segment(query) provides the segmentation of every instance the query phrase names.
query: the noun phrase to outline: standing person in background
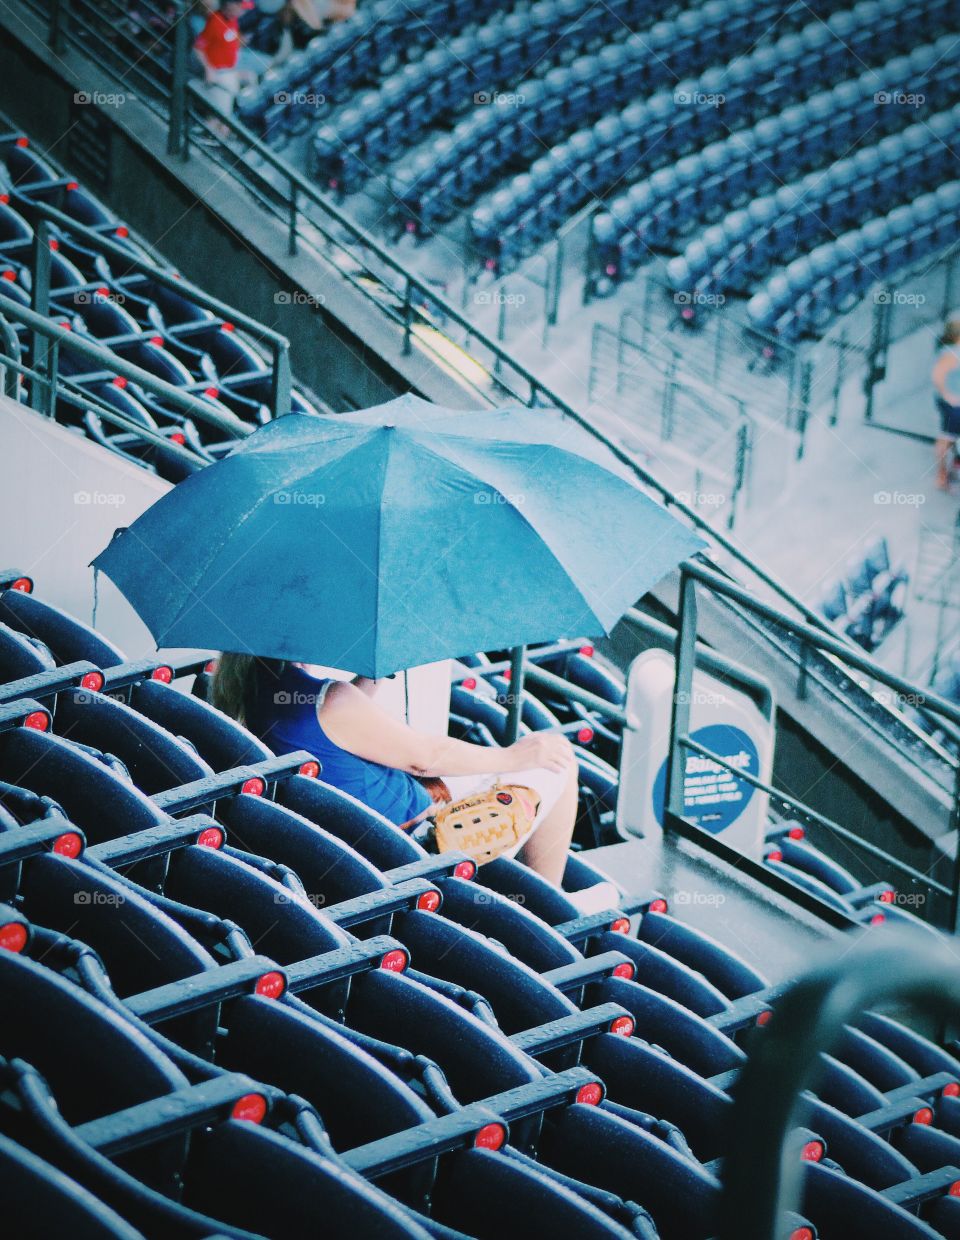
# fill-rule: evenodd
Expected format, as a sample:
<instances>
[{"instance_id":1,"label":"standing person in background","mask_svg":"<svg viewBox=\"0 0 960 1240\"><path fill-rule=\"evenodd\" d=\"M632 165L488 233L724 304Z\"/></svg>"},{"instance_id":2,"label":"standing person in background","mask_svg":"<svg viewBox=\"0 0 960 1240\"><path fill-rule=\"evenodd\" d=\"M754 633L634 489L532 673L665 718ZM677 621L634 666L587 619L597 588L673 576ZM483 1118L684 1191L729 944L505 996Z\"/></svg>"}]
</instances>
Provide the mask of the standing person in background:
<instances>
[{"instance_id":1,"label":"standing person in background","mask_svg":"<svg viewBox=\"0 0 960 1240\"><path fill-rule=\"evenodd\" d=\"M281 12L282 30L280 44L272 63L279 64L294 51L293 30L298 21L313 34L321 32L325 22L340 21L351 17L356 10L356 0L258 0L258 8L271 14Z\"/></svg>"},{"instance_id":2,"label":"standing person in background","mask_svg":"<svg viewBox=\"0 0 960 1240\"><path fill-rule=\"evenodd\" d=\"M223 112L231 112L236 95L242 87L255 81L257 76L251 69L241 67L240 62L243 40L239 27L240 16L248 6L249 0L223 0L219 7L210 10L202 30L192 46L203 67L206 85L216 106Z\"/></svg>"},{"instance_id":3,"label":"standing person in background","mask_svg":"<svg viewBox=\"0 0 960 1240\"><path fill-rule=\"evenodd\" d=\"M936 441L937 476L936 484L939 489L948 490L950 478L949 460L960 433L960 314L953 314L947 319L940 341L940 348L932 373L932 380L935 391L935 400L940 420L940 434Z\"/></svg>"}]
</instances>

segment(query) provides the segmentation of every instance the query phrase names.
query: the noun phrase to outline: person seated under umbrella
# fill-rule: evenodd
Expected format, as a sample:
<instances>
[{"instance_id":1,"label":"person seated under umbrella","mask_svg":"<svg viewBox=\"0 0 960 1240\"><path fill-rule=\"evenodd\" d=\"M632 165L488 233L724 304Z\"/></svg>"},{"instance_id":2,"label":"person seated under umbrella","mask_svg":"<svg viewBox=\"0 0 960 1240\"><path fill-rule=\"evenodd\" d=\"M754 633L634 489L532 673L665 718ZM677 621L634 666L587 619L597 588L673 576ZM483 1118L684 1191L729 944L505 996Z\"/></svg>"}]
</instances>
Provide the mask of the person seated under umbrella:
<instances>
[{"instance_id":1,"label":"person seated under umbrella","mask_svg":"<svg viewBox=\"0 0 960 1240\"><path fill-rule=\"evenodd\" d=\"M354 797L399 827L408 828L428 815L435 803L423 781L441 780L452 801L491 789L501 776L510 776L505 782L532 787L541 801L531 830L519 844L500 855L516 856L547 880L560 886L574 827L578 802L577 764L571 743L560 733L534 731L506 747L491 747L418 731L392 716L373 700L377 681L313 665L225 653L219 657L212 688L213 704L245 725L278 754L306 749L322 763L322 780ZM604 909L619 902L614 885L603 883L568 896L582 912Z\"/></svg>"}]
</instances>

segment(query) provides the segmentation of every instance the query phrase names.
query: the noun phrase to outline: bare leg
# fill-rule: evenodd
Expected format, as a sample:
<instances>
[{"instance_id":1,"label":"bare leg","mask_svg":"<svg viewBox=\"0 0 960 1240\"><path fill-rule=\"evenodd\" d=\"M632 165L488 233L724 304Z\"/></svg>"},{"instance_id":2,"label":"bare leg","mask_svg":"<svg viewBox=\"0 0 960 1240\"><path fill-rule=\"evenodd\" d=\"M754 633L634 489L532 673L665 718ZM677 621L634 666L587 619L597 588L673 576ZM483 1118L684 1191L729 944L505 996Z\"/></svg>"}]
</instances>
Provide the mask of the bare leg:
<instances>
[{"instance_id":1,"label":"bare leg","mask_svg":"<svg viewBox=\"0 0 960 1240\"><path fill-rule=\"evenodd\" d=\"M937 473L936 484L939 489L946 490L949 482L948 461L953 441L949 438L939 436L935 445L937 464Z\"/></svg>"},{"instance_id":2,"label":"bare leg","mask_svg":"<svg viewBox=\"0 0 960 1240\"><path fill-rule=\"evenodd\" d=\"M533 870L559 887L564 871L575 824L578 802L578 767L573 763L566 785L560 797L521 851L520 859Z\"/></svg>"},{"instance_id":3,"label":"bare leg","mask_svg":"<svg viewBox=\"0 0 960 1240\"><path fill-rule=\"evenodd\" d=\"M291 8L302 21L312 30L318 31L322 28L323 20L314 0L291 0Z\"/></svg>"}]
</instances>

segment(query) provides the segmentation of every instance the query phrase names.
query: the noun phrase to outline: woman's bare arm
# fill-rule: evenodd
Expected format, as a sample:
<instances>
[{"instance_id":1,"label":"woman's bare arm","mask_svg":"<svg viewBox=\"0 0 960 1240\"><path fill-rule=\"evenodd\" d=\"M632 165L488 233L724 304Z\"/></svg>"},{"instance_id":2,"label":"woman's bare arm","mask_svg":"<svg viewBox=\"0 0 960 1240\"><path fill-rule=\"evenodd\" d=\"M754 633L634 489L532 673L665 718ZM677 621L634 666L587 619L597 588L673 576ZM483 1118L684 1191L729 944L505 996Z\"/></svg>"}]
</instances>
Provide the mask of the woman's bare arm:
<instances>
[{"instance_id":1,"label":"woman's bare arm","mask_svg":"<svg viewBox=\"0 0 960 1240\"><path fill-rule=\"evenodd\" d=\"M932 380L936 389L944 400L953 405L960 405L960 396L952 393L946 388L947 376L960 365L960 359L949 353L945 353L937 360L932 373Z\"/></svg>"},{"instance_id":2,"label":"woman's bare arm","mask_svg":"<svg viewBox=\"0 0 960 1240\"><path fill-rule=\"evenodd\" d=\"M362 758L418 776L459 775L508 772L543 766L562 770L573 761L572 750L565 737L556 733L538 732L523 738L514 745L502 748L470 744L450 737L429 735L412 728L388 714L355 685L340 683L331 686L317 715L325 733L334 744Z\"/></svg>"}]
</instances>

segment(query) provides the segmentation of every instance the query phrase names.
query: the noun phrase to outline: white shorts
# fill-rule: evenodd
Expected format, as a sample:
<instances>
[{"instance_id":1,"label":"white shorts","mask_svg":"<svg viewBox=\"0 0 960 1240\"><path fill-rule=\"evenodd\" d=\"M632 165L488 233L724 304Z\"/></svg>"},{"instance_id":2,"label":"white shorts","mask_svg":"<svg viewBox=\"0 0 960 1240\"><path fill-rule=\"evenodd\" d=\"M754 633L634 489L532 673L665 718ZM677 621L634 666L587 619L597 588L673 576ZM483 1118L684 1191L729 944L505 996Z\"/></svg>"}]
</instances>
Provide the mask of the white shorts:
<instances>
[{"instance_id":1,"label":"white shorts","mask_svg":"<svg viewBox=\"0 0 960 1240\"><path fill-rule=\"evenodd\" d=\"M441 776L454 801L491 789L496 783L525 785L534 789L540 798L540 805L532 828L522 840L499 856L514 857L529 839L556 804L566 787L569 777L569 769L558 771L542 768L533 768L514 772L493 774Z\"/></svg>"}]
</instances>

